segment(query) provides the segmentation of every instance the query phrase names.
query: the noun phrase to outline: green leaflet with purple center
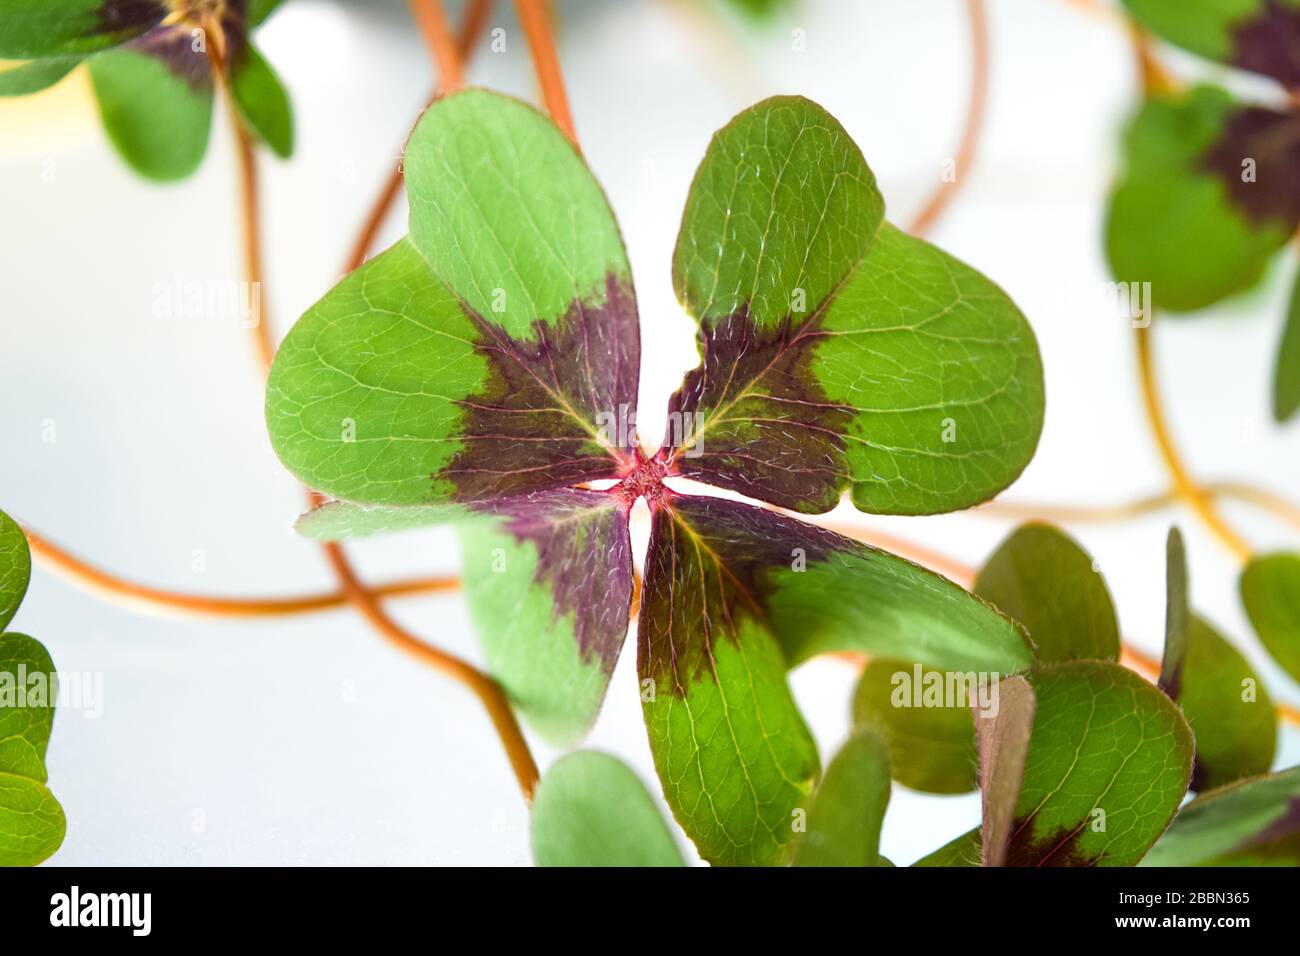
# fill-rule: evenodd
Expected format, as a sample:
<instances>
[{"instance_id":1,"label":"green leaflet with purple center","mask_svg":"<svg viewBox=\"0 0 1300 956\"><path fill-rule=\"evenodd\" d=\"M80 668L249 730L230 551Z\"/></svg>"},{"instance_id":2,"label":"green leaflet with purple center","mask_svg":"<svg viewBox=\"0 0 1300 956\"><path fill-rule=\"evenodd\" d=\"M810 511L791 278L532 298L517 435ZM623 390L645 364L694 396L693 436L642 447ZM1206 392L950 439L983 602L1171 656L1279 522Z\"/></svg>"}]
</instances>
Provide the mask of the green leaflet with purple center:
<instances>
[{"instance_id":1,"label":"green leaflet with purple center","mask_svg":"<svg viewBox=\"0 0 1300 956\"><path fill-rule=\"evenodd\" d=\"M569 746L584 735L598 712L628 629L634 579L625 502L616 495L573 488L560 488L463 505L370 506L331 501L301 517L296 526L301 535L319 540L339 540L440 525L454 525L463 543L465 592L488 666L531 727L556 746Z\"/></svg>"},{"instance_id":2,"label":"green leaflet with purple center","mask_svg":"<svg viewBox=\"0 0 1300 956\"><path fill-rule=\"evenodd\" d=\"M1124 138L1124 170L1110 198L1106 230L1107 253L1113 275L1122 283L1133 283L1145 306L1175 312L1198 309L1255 285L1275 252L1285 245L1300 223L1300 113L1237 105L1225 90L1200 85L1185 93L1148 98L1130 123ZM1131 301L1134 318L1138 318L1139 304Z\"/></svg>"},{"instance_id":3,"label":"green leaflet with purple center","mask_svg":"<svg viewBox=\"0 0 1300 956\"><path fill-rule=\"evenodd\" d=\"M467 598L489 668L531 726L557 746L568 746L583 737L598 713L627 632L633 585L633 570L626 513L613 495L574 489L560 489L491 502L484 511L502 520L461 523Z\"/></svg>"},{"instance_id":4,"label":"green leaflet with purple center","mask_svg":"<svg viewBox=\"0 0 1300 956\"><path fill-rule=\"evenodd\" d=\"M168 181L184 178L195 170L205 154L210 131L213 100L213 83L210 63L203 49L196 50L189 24L161 26L119 47L89 59L89 69L105 130L118 153L133 170L153 180Z\"/></svg>"},{"instance_id":5,"label":"green leaflet with purple center","mask_svg":"<svg viewBox=\"0 0 1300 956\"><path fill-rule=\"evenodd\" d=\"M883 221L884 204L858 147L833 117L805 98L777 96L746 110L716 134L693 182L674 256L674 283L683 305L699 322L700 367L689 373L671 403L667 446L673 472L717 484L756 498L811 514L831 509L846 490L859 509L885 513L935 513L973 505L993 496L1017 476L1034 452L1043 419L1042 367L1032 330L1008 297L980 273Z\"/></svg>"},{"instance_id":6,"label":"green leaflet with purple center","mask_svg":"<svg viewBox=\"0 0 1300 956\"><path fill-rule=\"evenodd\" d=\"M636 307L621 239L603 195L579 156L553 125L529 106L482 91L468 90L442 99L427 111L409 141L405 179L411 206L411 235L347 277L296 323L272 367L266 412L273 445L285 464L308 485L343 499L368 504L401 505L480 501L617 476L626 469L632 445L639 353Z\"/></svg>"},{"instance_id":7,"label":"green leaflet with purple center","mask_svg":"<svg viewBox=\"0 0 1300 956\"><path fill-rule=\"evenodd\" d=\"M555 742L570 743L584 732L598 708L627 628L632 579L624 497L565 487L620 475L631 467L639 354L637 315L626 256L604 195L571 144L536 110L505 97L470 89L440 100L423 116L408 145L405 166L412 234L352 273L301 318L280 348L268 384L267 415L273 446L289 469L310 486L345 500L302 519L303 533L332 538L455 520L463 531L466 588L490 666L531 724Z\"/></svg>"},{"instance_id":8,"label":"green leaflet with purple center","mask_svg":"<svg viewBox=\"0 0 1300 956\"><path fill-rule=\"evenodd\" d=\"M1038 701L1005 866L1131 866L1137 863L1165 829L1186 792L1191 772L1194 745L1191 732L1178 709L1156 688L1118 663L1078 661L1036 668L1027 676ZM922 859L917 866L978 866L981 858L981 834L977 828Z\"/></svg>"},{"instance_id":9,"label":"green leaflet with purple center","mask_svg":"<svg viewBox=\"0 0 1300 956\"><path fill-rule=\"evenodd\" d=\"M1295 0L1124 0L1124 4L1141 24L1166 40L1202 57L1268 76L1289 87L1300 86L1300 3Z\"/></svg>"},{"instance_id":10,"label":"green leaflet with purple center","mask_svg":"<svg viewBox=\"0 0 1300 956\"><path fill-rule=\"evenodd\" d=\"M1300 766L1274 774L1242 780L1204 794L1184 807L1141 864L1145 866L1300 866Z\"/></svg>"},{"instance_id":11,"label":"green leaflet with purple center","mask_svg":"<svg viewBox=\"0 0 1300 956\"><path fill-rule=\"evenodd\" d=\"M942 667L1010 673L1029 665L1029 651L1015 625L952 583L909 562L816 527L751 506L721 499L670 495L655 507L638 630L638 663L644 711L656 763L670 807L705 859L713 863L763 865L778 861L793 833L794 811L805 806L819 767L816 749L790 695L785 676L787 668L827 650L855 650L912 659Z\"/></svg>"}]
</instances>

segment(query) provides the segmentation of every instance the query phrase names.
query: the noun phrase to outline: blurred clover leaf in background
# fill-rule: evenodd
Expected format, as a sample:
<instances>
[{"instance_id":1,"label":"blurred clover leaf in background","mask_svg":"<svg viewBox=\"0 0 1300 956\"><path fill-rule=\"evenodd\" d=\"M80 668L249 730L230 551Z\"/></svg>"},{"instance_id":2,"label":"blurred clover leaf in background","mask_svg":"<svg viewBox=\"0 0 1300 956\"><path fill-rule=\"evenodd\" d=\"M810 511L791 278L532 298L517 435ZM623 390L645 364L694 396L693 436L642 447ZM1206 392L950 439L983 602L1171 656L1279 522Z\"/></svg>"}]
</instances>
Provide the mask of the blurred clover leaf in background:
<instances>
[{"instance_id":1,"label":"blurred clover leaf in background","mask_svg":"<svg viewBox=\"0 0 1300 956\"><path fill-rule=\"evenodd\" d=\"M1111 194L1106 227L1106 249L1112 272L1120 283L1149 284L1151 298L1159 308L1172 314L1196 311L1255 286L1300 225L1300 112L1293 94L1300 84L1300 5L1291 0L1123 0L1135 21L1166 41L1214 63L1264 76L1280 85L1273 103L1244 102L1223 87L1200 83L1187 91L1149 83L1145 98L1123 136L1123 170ZM1278 347L1274 373L1273 414L1280 424L1300 410L1300 279L1298 275Z\"/></svg>"},{"instance_id":2,"label":"blurred clover leaf in background","mask_svg":"<svg viewBox=\"0 0 1300 956\"><path fill-rule=\"evenodd\" d=\"M227 0L220 4L171 0L0 0L0 57L30 61L0 73L0 96L26 95L52 86L85 61L104 125L112 144L132 170L152 180L169 181L185 178L197 168L205 153L210 132L215 81L228 86L241 122L281 159L292 154L294 134L291 107L282 83L248 35L269 16L282 0Z\"/></svg>"}]
</instances>

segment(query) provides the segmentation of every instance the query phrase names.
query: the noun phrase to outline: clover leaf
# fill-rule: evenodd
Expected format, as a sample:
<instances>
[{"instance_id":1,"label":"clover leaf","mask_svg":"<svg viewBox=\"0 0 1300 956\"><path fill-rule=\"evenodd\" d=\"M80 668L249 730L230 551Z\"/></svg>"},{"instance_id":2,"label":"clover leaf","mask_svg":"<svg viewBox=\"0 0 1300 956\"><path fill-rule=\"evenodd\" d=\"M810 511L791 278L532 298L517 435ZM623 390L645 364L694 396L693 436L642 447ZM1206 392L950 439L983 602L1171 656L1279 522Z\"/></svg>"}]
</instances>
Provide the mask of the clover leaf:
<instances>
[{"instance_id":1,"label":"clover leaf","mask_svg":"<svg viewBox=\"0 0 1300 956\"><path fill-rule=\"evenodd\" d=\"M882 865L879 850L880 833L890 793L889 749L881 738L868 730L857 730L843 746L830 763L813 797L804 822L806 828L794 843L792 864L799 867L873 867Z\"/></svg>"},{"instance_id":2,"label":"clover leaf","mask_svg":"<svg viewBox=\"0 0 1300 956\"><path fill-rule=\"evenodd\" d=\"M615 757L592 751L577 751L559 759L540 781L533 803L531 829L533 853L536 864L543 867L679 867L685 864L668 825L637 776Z\"/></svg>"},{"instance_id":3,"label":"clover leaf","mask_svg":"<svg viewBox=\"0 0 1300 956\"><path fill-rule=\"evenodd\" d=\"M1200 309L1256 284L1277 250L1285 246L1300 224L1299 184L1295 177L1300 113L1239 104L1222 88L1200 85L1187 92L1149 96L1129 125L1124 138L1124 170L1111 196L1106 227L1106 249L1113 274L1121 283L1150 283L1152 303L1164 311L1176 313Z\"/></svg>"},{"instance_id":4,"label":"clover leaf","mask_svg":"<svg viewBox=\"0 0 1300 956\"><path fill-rule=\"evenodd\" d=\"M1300 681L1300 554L1281 552L1254 557L1247 565L1240 578L1240 590L1244 606L1258 636L1275 661L1295 680Z\"/></svg>"},{"instance_id":5,"label":"clover leaf","mask_svg":"<svg viewBox=\"0 0 1300 956\"><path fill-rule=\"evenodd\" d=\"M973 592L1025 627L1036 664L1074 660L1118 660L1120 644L1118 623L1112 599L1090 556L1063 532L1046 524L1032 523L1018 527L994 552L977 575ZM961 793L977 788L977 739L971 710L979 702L971 697L972 684L954 681L955 695L920 706L910 706L907 689L913 686L943 686L961 675L878 657L866 665L853 698L854 723L876 729L888 741L894 778L909 788L931 793Z\"/></svg>"},{"instance_id":6,"label":"clover leaf","mask_svg":"<svg viewBox=\"0 0 1300 956\"><path fill-rule=\"evenodd\" d=\"M1292 87L1300 85L1300 52L1292 42L1300 29L1300 4L1292 0L1140 0L1122 0L1130 13L1144 26L1168 41L1203 58L1271 77L1283 85Z\"/></svg>"},{"instance_id":7,"label":"clover leaf","mask_svg":"<svg viewBox=\"0 0 1300 956\"><path fill-rule=\"evenodd\" d=\"M976 789L978 763L975 730L972 719L969 690L963 683L953 700L943 700L932 706L914 706L912 687L944 686L946 672L895 659L877 657L870 660L863 671L853 695L852 710L854 725L873 729L888 745L892 778L910 789L935 794L960 794Z\"/></svg>"},{"instance_id":8,"label":"clover leaf","mask_svg":"<svg viewBox=\"0 0 1300 956\"><path fill-rule=\"evenodd\" d=\"M292 112L283 85L249 38L249 31L268 17L281 0L229 0L220 9L221 40L208 35L210 13L201 6L142 0L0 0L0 58L28 58L32 61L0 74L0 96L26 95L54 85L83 61L87 64L106 133L125 162L139 174L157 181L181 180L196 169L206 151L211 123L214 77L207 50L210 43L223 43L226 78L243 123L281 158L291 155L293 144Z\"/></svg>"},{"instance_id":9,"label":"clover leaf","mask_svg":"<svg viewBox=\"0 0 1300 956\"><path fill-rule=\"evenodd\" d=\"M1167 550L1167 629L1159 686L1180 706L1196 740L1196 755L1191 788L1200 791L1216 788L1236 780L1266 772L1271 767L1276 748L1277 728L1273 701L1250 664L1211 624L1190 610L1186 559L1181 535L1176 528L1170 531Z\"/></svg>"},{"instance_id":10,"label":"clover leaf","mask_svg":"<svg viewBox=\"0 0 1300 956\"><path fill-rule=\"evenodd\" d=\"M1239 781L1204 794L1185 806L1142 862L1142 866L1300 866L1300 766L1279 773Z\"/></svg>"},{"instance_id":11,"label":"clover leaf","mask_svg":"<svg viewBox=\"0 0 1300 956\"><path fill-rule=\"evenodd\" d=\"M698 321L701 361L672 400L668 461L679 473L798 511L814 513L831 509L847 489L858 509L878 513L923 514L963 508L987 500L1013 481L1033 454L1042 425L1043 393L1041 361L1029 324L1005 294L977 271L885 222L883 201L861 153L840 124L814 104L799 97L776 97L745 111L714 136L691 188L673 261L673 282L684 307Z\"/></svg>"},{"instance_id":12,"label":"clover leaf","mask_svg":"<svg viewBox=\"0 0 1300 956\"><path fill-rule=\"evenodd\" d=\"M956 585L901 558L750 504L681 494L672 481L688 475L803 511L825 511L847 490L860 507L902 513L949 510L982 501L1016 478L1036 445L1042 419L1041 367L1031 329L1004 294L974 270L883 223L883 204L857 147L834 119L808 100L776 97L747 110L714 138L692 188L673 266L678 292L701 324L702 363L669 404L678 427L653 456L642 451L635 428L640 334L627 254L605 197L570 142L533 108L485 91L467 90L442 98L426 112L409 141L405 162L411 233L342 281L298 321L280 350L268 380L267 420L273 446L287 467L308 485L341 499L301 519L303 533L327 539L439 524L458 526L464 543L466 587L490 668L533 729L564 745L580 737L598 708L626 631L633 576L627 514L643 498L653 516L638 628L637 666L650 745L668 804L709 862L771 864L788 858L794 811L805 808L818 780L819 754L787 685L787 669L819 653L848 649L937 667L1014 673L1033 662L1019 627Z\"/></svg>"},{"instance_id":13,"label":"clover leaf","mask_svg":"<svg viewBox=\"0 0 1300 956\"><path fill-rule=\"evenodd\" d=\"M1090 556L1066 534L1048 525L1033 523L1021 526L999 546L978 574L973 591L1025 627L1034 648L1035 660L1043 664L1072 660L1118 660L1120 648L1119 628L1114 605L1106 585Z\"/></svg>"},{"instance_id":14,"label":"clover leaf","mask_svg":"<svg viewBox=\"0 0 1300 956\"><path fill-rule=\"evenodd\" d=\"M1127 287L1130 304L1137 289L1146 289L1141 307L1176 313L1198 310L1255 286L1300 224L1300 113L1292 98L1278 96L1279 104L1245 103L1224 88L1201 84L1188 91L1150 90L1123 136L1124 168L1110 197L1106 229L1106 249L1113 275ZM1159 36L1203 58L1272 78L1288 91L1300 83L1300 58L1295 41L1300 25L1300 6L1291 0L1123 0L1135 20ZM1273 405L1275 420L1285 423L1300 406L1300 341L1294 296L1275 362Z\"/></svg>"},{"instance_id":15,"label":"clover leaf","mask_svg":"<svg viewBox=\"0 0 1300 956\"><path fill-rule=\"evenodd\" d=\"M63 842L67 824L62 808L48 788L45 755L52 728L57 687L54 665L44 647L28 636L5 630L16 613L27 590L31 566L28 546L22 528L0 511L0 866L32 866L51 856Z\"/></svg>"},{"instance_id":16,"label":"clover leaf","mask_svg":"<svg viewBox=\"0 0 1300 956\"><path fill-rule=\"evenodd\" d=\"M1006 866L1131 866L1137 863L1166 828L1186 792L1191 773L1194 746L1191 731L1177 708L1159 690L1131 671L1113 662L1077 661L1035 668L1027 676L1037 702L1012 829L1005 850ZM982 836L977 828L927 856L918 865L980 865Z\"/></svg>"}]
</instances>

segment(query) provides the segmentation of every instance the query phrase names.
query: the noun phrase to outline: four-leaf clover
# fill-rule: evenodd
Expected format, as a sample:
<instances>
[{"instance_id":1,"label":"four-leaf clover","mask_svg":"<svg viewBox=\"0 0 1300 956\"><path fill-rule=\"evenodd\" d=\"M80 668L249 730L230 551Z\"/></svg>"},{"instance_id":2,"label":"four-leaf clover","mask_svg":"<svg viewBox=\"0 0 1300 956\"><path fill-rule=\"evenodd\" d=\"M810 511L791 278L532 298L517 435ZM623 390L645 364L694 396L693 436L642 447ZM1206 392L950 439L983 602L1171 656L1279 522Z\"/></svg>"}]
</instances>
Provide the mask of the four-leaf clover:
<instances>
[{"instance_id":1,"label":"four-leaf clover","mask_svg":"<svg viewBox=\"0 0 1300 956\"><path fill-rule=\"evenodd\" d=\"M1012 482L1032 456L1043 421L1042 369L1032 330L1005 293L970 267L889 225L870 168L840 123L806 99L779 96L745 111L714 137L691 188L672 270L679 298L698 323L702 361L670 401L669 436L652 456L640 449L634 426L639 363L639 323L626 253L605 198L576 151L549 121L527 105L473 89L444 98L428 110L411 137L405 160L411 233L345 279L298 321L271 368L267 412L273 447L300 480L338 499L299 522L310 537L336 538L442 522L459 524L465 544L465 584L490 667L530 723L554 741L572 743L592 721L625 636L634 580L627 514L642 499L653 514L636 650L646 724L667 800L704 857L714 862L765 863L779 859L790 836L790 817L818 778L818 752L786 685L786 670L817 653L848 648L943 667L1012 673L1029 665L1030 650L1017 626L959 587L907 561L755 505L674 491L674 477L692 477L777 506L813 513L828 510L847 492L859 509L918 515L977 505Z\"/></svg>"}]
</instances>

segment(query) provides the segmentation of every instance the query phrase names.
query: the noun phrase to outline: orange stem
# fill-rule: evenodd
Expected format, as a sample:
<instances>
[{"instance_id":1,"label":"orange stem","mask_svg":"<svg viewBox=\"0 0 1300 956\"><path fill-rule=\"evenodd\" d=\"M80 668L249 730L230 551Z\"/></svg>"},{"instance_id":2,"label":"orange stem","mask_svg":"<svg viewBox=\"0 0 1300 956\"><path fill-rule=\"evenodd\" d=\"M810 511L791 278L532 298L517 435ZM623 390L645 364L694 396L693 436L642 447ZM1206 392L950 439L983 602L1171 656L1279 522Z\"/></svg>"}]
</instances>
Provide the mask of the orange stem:
<instances>
[{"instance_id":1,"label":"orange stem","mask_svg":"<svg viewBox=\"0 0 1300 956\"><path fill-rule=\"evenodd\" d=\"M338 544L331 542L322 547L349 601L377 631L399 649L457 681L475 694L491 719L526 801L531 803L539 777L539 771L505 692L493 678L459 658L433 647L403 628L386 613L372 594L361 582Z\"/></svg>"},{"instance_id":2,"label":"orange stem","mask_svg":"<svg viewBox=\"0 0 1300 956\"><path fill-rule=\"evenodd\" d=\"M953 179L942 181L908 227L908 231L918 236L926 233L955 197L973 162L984 123L988 96L989 76L989 41L986 11L983 0L966 0L971 37L971 85L967 113L954 164Z\"/></svg>"},{"instance_id":3,"label":"orange stem","mask_svg":"<svg viewBox=\"0 0 1300 956\"><path fill-rule=\"evenodd\" d=\"M1160 63L1153 53L1148 33L1129 19L1128 26L1137 63L1139 78L1143 93L1148 96L1166 95L1178 91L1179 83Z\"/></svg>"},{"instance_id":4,"label":"orange stem","mask_svg":"<svg viewBox=\"0 0 1300 956\"><path fill-rule=\"evenodd\" d=\"M262 253L259 220L259 184L254 146L229 86L227 71L227 39L219 19L211 18L207 25L207 32L211 40L206 49L215 82L220 91L235 138L244 273L248 287L248 307L257 320L251 328L257 355L264 373L269 369L275 351L275 347L261 294L261 269Z\"/></svg>"},{"instance_id":5,"label":"orange stem","mask_svg":"<svg viewBox=\"0 0 1300 956\"><path fill-rule=\"evenodd\" d=\"M1109 505L1069 505L997 500L986 503L971 511L973 515L1020 520L1047 520L1074 523L1122 521L1152 513L1176 504L1182 498L1176 488L1121 503ZM1300 508L1282 496L1268 489L1242 482L1228 481L1212 481L1201 486L1201 490L1210 498L1228 498L1252 505L1300 530Z\"/></svg>"},{"instance_id":6,"label":"orange stem","mask_svg":"<svg viewBox=\"0 0 1300 956\"><path fill-rule=\"evenodd\" d=\"M1221 516L1209 495L1198 485L1185 465L1173 441L1159 397L1155 376L1151 329L1147 326L1135 327L1138 367L1145 410L1159 451L1179 496L1190 506L1214 535L1242 562L1248 561L1252 553L1251 547Z\"/></svg>"},{"instance_id":7,"label":"orange stem","mask_svg":"<svg viewBox=\"0 0 1300 956\"><path fill-rule=\"evenodd\" d=\"M538 779L538 769L504 692L494 679L461 659L433 647L407 631L387 615L374 596L361 581L339 544L331 542L322 546L348 603L358 610L376 630L393 644L458 681L478 697L490 716L526 800L530 802ZM443 87L454 86L459 80L460 59L454 54L442 49L438 64L440 70L449 69L452 73L441 77ZM261 277L260 245L254 242L246 250L246 263L249 280ZM242 148L252 149L247 131L237 122L235 132ZM429 0L426 8L435 26L441 7L433 0ZM245 237L246 241L258 234L258 223L255 217ZM314 492L308 491L308 499L313 505L323 500ZM246 190L254 180L245 177L241 181ZM256 213L256 202L250 206Z\"/></svg>"},{"instance_id":8,"label":"orange stem","mask_svg":"<svg viewBox=\"0 0 1300 956\"><path fill-rule=\"evenodd\" d=\"M403 186L403 169L399 163L391 170L379 194L368 213L362 228L349 253L344 273L349 273L360 267L366 260L380 229Z\"/></svg>"},{"instance_id":9,"label":"orange stem","mask_svg":"<svg viewBox=\"0 0 1300 956\"><path fill-rule=\"evenodd\" d=\"M101 597L137 610L199 616L240 617L276 617L327 610L345 605L348 599L342 591L277 598L217 597L161 589L132 582L95 567L39 536L29 529L24 529L32 552L40 562L66 581ZM389 597L458 590L460 582L454 577L441 576L398 580L375 587L374 594Z\"/></svg>"},{"instance_id":10,"label":"orange stem","mask_svg":"<svg viewBox=\"0 0 1300 956\"><path fill-rule=\"evenodd\" d=\"M553 121L576 147L578 142L555 46L548 12L541 0L516 0L516 9L526 37L544 102L548 113Z\"/></svg>"},{"instance_id":11,"label":"orange stem","mask_svg":"<svg viewBox=\"0 0 1300 956\"><path fill-rule=\"evenodd\" d=\"M839 521L815 522L826 528L874 547L891 552L939 573L968 588L976 576L975 570L958 561L905 539L874 530L866 531L853 524Z\"/></svg>"},{"instance_id":12,"label":"orange stem","mask_svg":"<svg viewBox=\"0 0 1300 956\"><path fill-rule=\"evenodd\" d=\"M440 0L408 0L410 11L437 67L442 91L448 93L457 89L463 84L463 60Z\"/></svg>"}]
</instances>

